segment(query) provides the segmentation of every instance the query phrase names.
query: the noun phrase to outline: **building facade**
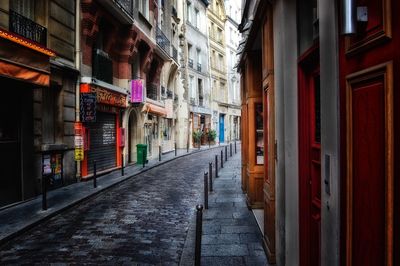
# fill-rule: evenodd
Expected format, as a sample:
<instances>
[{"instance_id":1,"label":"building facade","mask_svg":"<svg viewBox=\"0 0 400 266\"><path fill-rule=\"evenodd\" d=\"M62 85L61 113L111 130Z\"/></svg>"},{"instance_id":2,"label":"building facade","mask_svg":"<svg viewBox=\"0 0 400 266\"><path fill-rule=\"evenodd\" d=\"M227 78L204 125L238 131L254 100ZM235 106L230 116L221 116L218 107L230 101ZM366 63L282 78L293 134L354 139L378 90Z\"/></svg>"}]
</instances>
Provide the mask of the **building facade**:
<instances>
[{"instance_id":1,"label":"building facade","mask_svg":"<svg viewBox=\"0 0 400 266\"><path fill-rule=\"evenodd\" d=\"M242 188L247 194L249 205L264 210L264 245L269 261L282 265L399 265L400 261L398 250L400 245L399 229L400 169L393 163L400 153L400 146L395 137L399 134L399 92L400 80L395 74L399 67L400 59L395 47L400 37L400 31L394 27L400 22L394 11L400 9L397 1L364 1L356 5L355 1L283 1L243 1L243 16L239 28L245 37L239 46L242 102L242 132L243 136L242 159ZM346 8L357 8L359 16L354 12Z\"/></svg>"},{"instance_id":2,"label":"building facade","mask_svg":"<svg viewBox=\"0 0 400 266\"><path fill-rule=\"evenodd\" d=\"M168 152L173 150L176 135L175 122L176 115L174 110L177 106L174 101L178 86L178 54L177 47L179 34L178 29L179 20L177 16L176 6L168 4L163 1L82 1L82 48L83 54L81 86L81 94L94 93L96 97L96 121L83 122L84 126L85 155L82 164L82 177L89 177L93 171L93 162L96 161L98 171L109 171L127 163L134 163L138 161L137 144L144 144L147 148L147 158L157 157L160 152Z\"/></svg>"},{"instance_id":3,"label":"building facade","mask_svg":"<svg viewBox=\"0 0 400 266\"><path fill-rule=\"evenodd\" d=\"M183 61L182 68L184 88L182 92L182 109L180 110L183 132L181 138L187 140L186 145L193 147L203 145L207 142L206 134L211 128L210 90L208 53L209 49L208 45L206 21L206 12L209 1L196 0L191 1L183 1L184 10L183 19L183 35L181 36ZM202 132L201 138L197 140L192 136L196 132Z\"/></svg>"},{"instance_id":4,"label":"building facade","mask_svg":"<svg viewBox=\"0 0 400 266\"><path fill-rule=\"evenodd\" d=\"M226 15L225 32L225 37L226 43L225 47L226 61L227 85L228 99L228 109L226 122L227 134L226 138L230 141L233 140L239 140L240 138L241 105L240 94L240 75L235 69L238 60L237 49L241 38L241 34L238 29L241 18L241 5L240 1L226 0L224 1Z\"/></svg>"},{"instance_id":5,"label":"building facade","mask_svg":"<svg viewBox=\"0 0 400 266\"><path fill-rule=\"evenodd\" d=\"M0 189L0 206L4 206L36 196L42 191L42 185L46 183L49 188L54 188L75 182L74 142L75 100L76 87L79 70L79 58L76 53L77 47L77 16L79 9L76 1L46 1L15 0L17 1L0 1L0 39L1 43L0 56L0 79L5 90L0 105L0 170L2 174Z\"/></svg>"}]
</instances>

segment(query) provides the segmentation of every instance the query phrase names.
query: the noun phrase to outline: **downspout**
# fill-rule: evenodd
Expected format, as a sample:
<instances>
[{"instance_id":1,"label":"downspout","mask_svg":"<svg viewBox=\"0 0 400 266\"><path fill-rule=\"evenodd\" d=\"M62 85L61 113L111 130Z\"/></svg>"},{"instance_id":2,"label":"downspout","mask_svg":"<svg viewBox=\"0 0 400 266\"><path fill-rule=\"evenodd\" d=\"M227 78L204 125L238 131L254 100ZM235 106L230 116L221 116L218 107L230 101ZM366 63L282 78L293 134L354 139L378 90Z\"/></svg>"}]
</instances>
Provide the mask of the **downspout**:
<instances>
[{"instance_id":1,"label":"downspout","mask_svg":"<svg viewBox=\"0 0 400 266\"><path fill-rule=\"evenodd\" d=\"M80 99L80 80L81 74L80 76L81 64L81 59L80 38L80 0L76 0L75 17L75 65L76 71L77 69L79 73L77 79L75 93L75 121L79 122L80 120L80 105L79 107ZM80 180L81 174L81 161L76 161L76 176L78 180Z\"/></svg>"}]
</instances>

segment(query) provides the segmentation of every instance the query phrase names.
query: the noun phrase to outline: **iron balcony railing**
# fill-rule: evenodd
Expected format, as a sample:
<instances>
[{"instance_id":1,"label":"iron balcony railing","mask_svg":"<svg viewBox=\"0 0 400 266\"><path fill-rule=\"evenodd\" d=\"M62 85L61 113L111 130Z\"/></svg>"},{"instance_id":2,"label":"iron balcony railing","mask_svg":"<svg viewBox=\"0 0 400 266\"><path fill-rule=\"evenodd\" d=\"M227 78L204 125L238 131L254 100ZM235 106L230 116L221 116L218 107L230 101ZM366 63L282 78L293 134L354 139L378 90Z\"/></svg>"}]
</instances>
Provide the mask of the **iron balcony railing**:
<instances>
[{"instance_id":1,"label":"iron balcony railing","mask_svg":"<svg viewBox=\"0 0 400 266\"><path fill-rule=\"evenodd\" d=\"M176 63L177 61L178 63L178 52L176 48L172 45L172 56Z\"/></svg>"},{"instance_id":2,"label":"iron balcony railing","mask_svg":"<svg viewBox=\"0 0 400 266\"><path fill-rule=\"evenodd\" d=\"M146 92L147 98L157 101L158 99L158 87L156 85L152 84L148 84L146 90Z\"/></svg>"},{"instance_id":3,"label":"iron balcony railing","mask_svg":"<svg viewBox=\"0 0 400 266\"><path fill-rule=\"evenodd\" d=\"M156 30L156 41L159 46L169 55L170 51L170 41L168 39L159 27L157 27Z\"/></svg>"},{"instance_id":4,"label":"iron balcony railing","mask_svg":"<svg viewBox=\"0 0 400 266\"><path fill-rule=\"evenodd\" d=\"M114 0L115 3L128 14L133 17L133 0Z\"/></svg>"},{"instance_id":5,"label":"iron balcony railing","mask_svg":"<svg viewBox=\"0 0 400 266\"><path fill-rule=\"evenodd\" d=\"M190 59L188 59L188 64L190 68L193 68L193 59L188 58Z\"/></svg>"},{"instance_id":6,"label":"iron balcony railing","mask_svg":"<svg viewBox=\"0 0 400 266\"><path fill-rule=\"evenodd\" d=\"M94 49L93 53L92 70L93 77L105 82L112 84L113 82L113 70L112 61L108 56L106 53L99 49Z\"/></svg>"},{"instance_id":7,"label":"iron balcony railing","mask_svg":"<svg viewBox=\"0 0 400 266\"><path fill-rule=\"evenodd\" d=\"M197 71L201 72L201 66L202 68L201 64L202 63L197 63Z\"/></svg>"},{"instance_id":8,"label":"iron balcony railing","mask_svg":"<svg viewBox=\"0 0 400 266\"><path fill-rule=\"evenodd\" d=\"M47 29L31 20L12 10L9 10L9 30L24 37L40 44L47 47Z\"/></svg>"}]
</instances>

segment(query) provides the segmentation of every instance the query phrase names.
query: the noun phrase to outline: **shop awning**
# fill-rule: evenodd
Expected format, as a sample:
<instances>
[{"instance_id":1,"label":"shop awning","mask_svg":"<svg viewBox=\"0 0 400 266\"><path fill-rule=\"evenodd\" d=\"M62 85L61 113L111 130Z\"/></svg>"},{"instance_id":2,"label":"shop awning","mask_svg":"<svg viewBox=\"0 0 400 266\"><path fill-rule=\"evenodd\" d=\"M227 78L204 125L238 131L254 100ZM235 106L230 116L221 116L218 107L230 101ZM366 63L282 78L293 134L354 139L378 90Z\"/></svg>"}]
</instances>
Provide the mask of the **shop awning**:
<instances>
[{"instance_id":1,"label":"shop awning","mask_svg":"<svg viewBox=\"0 0 400 266\"><path fill-rule=\"evenodd\" d=\"M166 116L167 114L166 108L162 107L149 103L147 103L143 106L145 107L141 110L144 112L148 112L159 116Z\"/></svg>"},{"instance_id":2,"label":"shop awning","mask_svg":"<svg viewBox=\"0 0 400 266\"><path fill-rule=\"evenodd\" d=\"M50 57L56 55L53 51L21 36L7 31L3 29L0 29L0 75L16 79L22 80L42 86L49 86L50 74Z\"/></svg>"}]
</instances>

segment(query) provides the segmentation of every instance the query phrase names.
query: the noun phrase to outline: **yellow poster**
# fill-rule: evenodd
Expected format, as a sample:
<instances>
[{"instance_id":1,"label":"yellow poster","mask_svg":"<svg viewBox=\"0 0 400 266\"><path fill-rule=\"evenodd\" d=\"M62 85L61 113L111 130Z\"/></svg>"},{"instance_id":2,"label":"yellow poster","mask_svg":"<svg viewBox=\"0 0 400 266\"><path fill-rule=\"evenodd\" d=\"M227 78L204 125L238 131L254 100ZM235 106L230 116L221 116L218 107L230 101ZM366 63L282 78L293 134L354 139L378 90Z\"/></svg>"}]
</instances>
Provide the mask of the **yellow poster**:
<instances>
[{"instance_id":1,"label":"yellow poster","mask_svg":"<svg viewBox=\"0 0 400 266\"><path fill-rule=\"evenodd\" d=\"M84 152L83 148L75 148L75 160L78 161L82 161L84 158Z\"/></svg>"}]
</instances>

